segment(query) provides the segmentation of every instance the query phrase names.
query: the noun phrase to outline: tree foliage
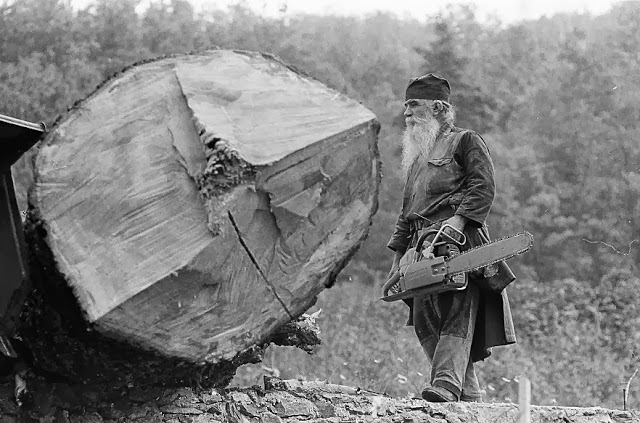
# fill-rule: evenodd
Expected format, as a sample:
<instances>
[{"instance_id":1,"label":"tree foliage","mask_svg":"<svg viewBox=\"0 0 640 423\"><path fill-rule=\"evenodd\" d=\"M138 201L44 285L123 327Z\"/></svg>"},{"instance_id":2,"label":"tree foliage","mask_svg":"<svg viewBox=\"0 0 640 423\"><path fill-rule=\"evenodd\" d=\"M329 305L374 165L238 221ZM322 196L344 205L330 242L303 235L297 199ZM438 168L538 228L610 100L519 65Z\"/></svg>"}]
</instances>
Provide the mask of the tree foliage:
<instances>
[{"instance_id":1,"label":"tree foliage","mask_svg":"<svg viewBox=\"0 0 640 423\"><path fill-rule=\"evenodd\" d=\"M498 22L480 24L469 6L449 9L425 22L384 13L355 17L302 15L265 18L239 4L227 10L196 11L187 0L96 0L77 11L68 0L0 0L0 113L49 124L70 105L89 94L104 78L134 62L156 56L216 47L257 50L273 53L332 87L358 99L375 112L383 124L379 143L384 168L379 208L369 238L341 277L369 284L379 283L391 262L385 246L399 210L402 187L399 140L403 126L398 118L408 78L432 71L448 78L452 85L452 100L458 111L458 125L479 131L486 139L494 159L499 190L489 222L492 235L499 236L525 229L535 234L534 250L511 263L519 278L510 289L520 342L517 347L497 351L480 369L489 400L515 399L514 377L525 371L533 378L535 403L620 406L620 382L639 367L640 285L637 268L640 261L640 89L640 4L624 1L602 16L567 14L506 26ZM24 209L29 161L24 159L15 168L21 205ZM393 334L376 342L393 342Z\"/></svg>"}]
</instances>

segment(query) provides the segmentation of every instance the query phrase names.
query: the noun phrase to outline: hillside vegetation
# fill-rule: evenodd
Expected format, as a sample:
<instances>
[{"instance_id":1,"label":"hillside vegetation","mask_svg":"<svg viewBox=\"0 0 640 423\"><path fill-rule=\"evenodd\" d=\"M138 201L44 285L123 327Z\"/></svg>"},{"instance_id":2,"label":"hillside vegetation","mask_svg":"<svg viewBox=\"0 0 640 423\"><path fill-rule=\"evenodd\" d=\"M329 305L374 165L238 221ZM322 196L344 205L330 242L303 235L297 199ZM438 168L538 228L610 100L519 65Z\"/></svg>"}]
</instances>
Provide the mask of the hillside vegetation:
<instances>
[{"instance_id":1,"label":"hillside vegetation","mask_svg":"<svg viewBox=\"0 0 640 423\"><path fill-rule=\"evenodd\" d=\"M431 71L448 78L453 86L452 101L458 110L458 125L481 132L494 157L498 181L497 197L488 224L494 238L526 229L535 235L534 250L510 262L519 279L509 288L519 342L516 346L494 350L494 356L478 367L488 401L516 401L518 375L527 374L533 382L533 403L621 408L623 386L640 364L640 139L640 2L621 2L603 16L561 15L509 26L479 22L470 7L449 8L427 20L403 18L382 13L361 17L299 15L265 19L239 4L227 11L196 12L185 0L151 0L149 8L140 8L137 0L97 0L85 9L74 10L66 0L0 0L0 113L51 125L60 113L93 90L104 78L132 63L149 57L215 47L271 52L328 85L361 101L381 120L380 149L384 166L379 208L368 239L333 288L323 293L313 310L324 309L319 316L325 343L314 358L280 348L270 352L264 365L242 370L235 384L254 384L261 372L279 373L284 378L324 379L401 396L418 394L429 370L411 330L403 327L407 312L402 304L384 304L377 300L377 288L390 266L391 254L385 247L399 210L402 182L399 168L403 94L408 78ZM25 209L30 163L27 156L14 167L21 209ZM640 409L640 380L632 382L629 406Z\"/></svg>"}]
</instances>

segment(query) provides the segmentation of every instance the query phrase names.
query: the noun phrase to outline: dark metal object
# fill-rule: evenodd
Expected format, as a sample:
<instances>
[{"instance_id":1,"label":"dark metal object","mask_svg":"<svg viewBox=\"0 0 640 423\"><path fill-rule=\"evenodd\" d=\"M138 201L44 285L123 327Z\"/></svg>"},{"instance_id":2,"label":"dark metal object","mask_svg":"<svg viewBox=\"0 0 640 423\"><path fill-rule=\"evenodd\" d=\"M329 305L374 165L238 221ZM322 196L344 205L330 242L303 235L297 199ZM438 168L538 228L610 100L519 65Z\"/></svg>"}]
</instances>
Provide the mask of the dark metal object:
<instances>
[{"instance_id":1,"label":"dark metal object","mask_svg":"<svg viewBox=\"0 0 640 423\"><path fill-rule=\"evenodd\" d=\"M0 169L6 170L14 163L28 150L34 145L46 129L44 123L37 124L0 114Z\"/></svg>"},{"instance_id":2,"label":"dark metal object","mask_svg":"<svg viewBox=\"0 0 640 423\"><path fill-rule=\"evenodd\" d=\"M0 114L0 338L0 351L6 354L11 354L11 349L8 337L12 335L16 327L16 322L29 287L29 277L26 252L26 245L23 232L22 217L17 204L11 170L11 166L29 149L34 145L45 131L45 124L36 124L6 116ZM8 348L1 347L8 343Z\"/></svg>"}]
</instances>

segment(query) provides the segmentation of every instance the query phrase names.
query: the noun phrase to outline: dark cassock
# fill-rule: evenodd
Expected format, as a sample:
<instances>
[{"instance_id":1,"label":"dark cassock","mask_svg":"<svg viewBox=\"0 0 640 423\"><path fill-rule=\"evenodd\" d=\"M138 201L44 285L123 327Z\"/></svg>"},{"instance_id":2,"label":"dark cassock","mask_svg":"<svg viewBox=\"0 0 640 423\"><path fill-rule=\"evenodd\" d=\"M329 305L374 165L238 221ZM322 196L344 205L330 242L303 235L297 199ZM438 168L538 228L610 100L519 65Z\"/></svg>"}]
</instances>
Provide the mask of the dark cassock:
<instances>
[{"instance_id":1,"label":"dark cassock","mask_svg":"<svg viewBox=\"0 0 640 423\"><path fill-rule=\"evenodd\" d=\"M405 301L409 307L408 325L412 325L423 349L431 362L431 387L447 390L455 395L455 399L437 399L444 400L480 401L481 394L473 363L489 357L491 347L511 344L516 342L510 307L505 287L516 278L504 261L467 274L470 282L465 290L416 297ZM402 206L392 237L387 245L391 250L402 253L415 245L420 229L436 227L456 214L467 218L463 230L468 241L459 249L463 251L490 242L486 221L495 195L494 168L488 147L481 136L474 132L443 123L439 129L429 156L418 155L409 168L406 177ZM448 101L448 82L430 74L412 81L407 91L407 98L420 98ZM434 95L433 84L438 86Z\"/></svg>"}]
</instances>

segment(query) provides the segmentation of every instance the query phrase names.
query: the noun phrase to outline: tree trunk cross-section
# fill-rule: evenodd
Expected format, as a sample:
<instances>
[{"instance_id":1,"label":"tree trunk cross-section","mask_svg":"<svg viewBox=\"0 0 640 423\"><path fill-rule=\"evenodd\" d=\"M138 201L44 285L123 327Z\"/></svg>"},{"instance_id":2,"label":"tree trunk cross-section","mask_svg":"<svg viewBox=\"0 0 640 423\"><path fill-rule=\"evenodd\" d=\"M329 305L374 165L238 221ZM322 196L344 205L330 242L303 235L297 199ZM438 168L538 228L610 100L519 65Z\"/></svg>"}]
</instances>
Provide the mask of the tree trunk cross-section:
<instances>
[{"instance_id":1,"label":"tree trunk cross-section","mask_svg":"<svg viewBox=\"0 0 640 423\"><path fill-rule=\"evenodd\" d=\"M276 328L300 315L313 304L318 293L332 282L366 235L377 206L377 193L380 179L377 140L379 124L369 109L265 54L214 49L199 54L173 56L134 65L103 83L96 91L61 117L39 146L34 162L34 183L29 193L32 261L40 268L40 288L51 302L59 292L69 286L78 304L78 311L94 331L163 355L195 363L215 363L230 359L267 339ZM46 281L57 274L58 282Z\"/></svg>"}]
</instances>

